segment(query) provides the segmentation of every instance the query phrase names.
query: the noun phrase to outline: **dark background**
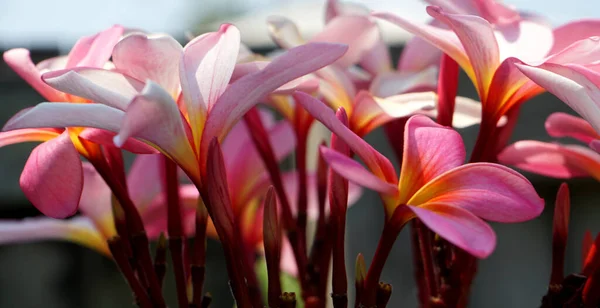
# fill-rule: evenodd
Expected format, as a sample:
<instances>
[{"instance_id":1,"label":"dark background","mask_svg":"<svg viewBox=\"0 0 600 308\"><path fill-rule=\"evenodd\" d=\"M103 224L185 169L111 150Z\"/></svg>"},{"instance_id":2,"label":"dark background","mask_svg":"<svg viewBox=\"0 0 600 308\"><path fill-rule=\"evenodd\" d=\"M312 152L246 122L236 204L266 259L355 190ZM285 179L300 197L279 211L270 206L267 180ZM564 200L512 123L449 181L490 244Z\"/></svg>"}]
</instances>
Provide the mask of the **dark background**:
<instances>
[{"instance_id":1,"label":"dark background","mask_svg":"<svg viewBox=\"0 0 600 308\"><path fill-rule=\"evenodd\" d=\"M0 246L0 307L132 307L132 299L129 289L112 261L90 250L70 243L49 241L45 242ZM555 194L561 181L525 173L534 184L538 192L546 201L546 208L540 218L521 224L491 224L498 236L498 244L494 253L480 264L471 299L470 307L536 307L545 293L550 275L552 214ZM353 280L354 259L359 252L363 253L368 265L373 255L382 227L383 216L381 203L377 194L366 189L363 198L348 211L347 234L347 256L349 281ZM584 231L588 229L595 233L599 231L598 184L594 179L569 180L572 202L570 230L566 263L566 273L580 271L581 245ZM25 198L18 186L18 179L29 153L36 144L28 143L0 148L0 218L18 219L40 215ZM404 230L397 240L381 279L392 284L394 289L389 307L417 307L408 229ZM544 129L544 121L549 114L557 111L572 112L552 95L543 94L525 104L512 140L533 139L551 141ZM4 123L19 110L44 100L3 63L0 63L0 123ZM214 295L213 307L233 307L227 284L226 271L219 244L211 239L208 246L207 290ZM365 138L386 156L394 157L383 133L380 128ZM459 94L475 98L476 93L469 79L461 74ZM478 127L461 130L468 151L473 147ZM170 304L175 305L174 281L171 276L167 276L165 293ZM32 50L34 62L56 55L55 50ZM400 48L393 48L395 60Z\"/></svg>"}]
</instances>

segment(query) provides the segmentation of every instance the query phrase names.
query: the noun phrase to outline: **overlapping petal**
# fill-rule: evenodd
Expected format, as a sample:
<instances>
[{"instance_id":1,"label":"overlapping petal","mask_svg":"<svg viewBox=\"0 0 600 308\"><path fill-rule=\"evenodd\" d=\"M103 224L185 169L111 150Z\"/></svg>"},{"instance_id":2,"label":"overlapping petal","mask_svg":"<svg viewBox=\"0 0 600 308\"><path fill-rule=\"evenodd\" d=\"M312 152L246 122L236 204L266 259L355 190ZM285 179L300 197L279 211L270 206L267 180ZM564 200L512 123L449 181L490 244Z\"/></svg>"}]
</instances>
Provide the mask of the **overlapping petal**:
<instances>
[{"instance_id":1,"label":"overlapping petal","mask_svg":"<svg viewBox=\"0 0 600 308\"><path fill-rule=\"evenodd\" d=\"M73 215L77 210L83 186L82 166L79 158L79 154L71 141L69 134L66 130L59 136L37 146L31 153L21 174L20 183L21 188L26 196L38 210L47 216L55 218L64 218Z\"/></svg>"},{"instance_id":2,"label":"overlapping petal","mask_svg":"<svg viewBox=\"0 0 600 308\"><path fill-rule=\"evenodd\" d=\"M119 25L115 25L94 35L81 37L75 44L69 53L67 62L65 68L81 67L85 66L90 67L103 67L105 63L109 60L114 47L124 33L124 28Z\"/></svg>"},{"instance_id":3,"label":"overlapping petal","mask_svg":"<svg viewBox=\"0 0 600 308\"><path fill-rule=\"evenodd\" d=\"M25 142L44 142L57 137L62 133L55 129L21 129L19 130L9 131L0 133L0 147L13 144Z\"/></svg>"},{"instance_id":4,"label":"overlapping petal","mask_svg":"<svg viewBox=\"0 0 600 308\"><path fill-rule=\"evenodd\" d=\"M560 137L570 137L581 141L585 143L589 143L593 140L600 139L600 136L588 122L581 118L561 112L557 112L550 115L545 122L545 126L546 130L550 136L559 138Z\"/></svg>"},{"instance_id":5,"label":"overlapping petal","mask_svg":"<svg viewBox=\"0 0 600 308\"><path fill-rule=\"evenodd\" d=\"M59 101L63 100L62 94L43 82L41 78L41 73L31 60L29 50L21 48L7 50L3 55L4 61L22 78L47 100L52 101Z\"/></svg>"}]
</instances>

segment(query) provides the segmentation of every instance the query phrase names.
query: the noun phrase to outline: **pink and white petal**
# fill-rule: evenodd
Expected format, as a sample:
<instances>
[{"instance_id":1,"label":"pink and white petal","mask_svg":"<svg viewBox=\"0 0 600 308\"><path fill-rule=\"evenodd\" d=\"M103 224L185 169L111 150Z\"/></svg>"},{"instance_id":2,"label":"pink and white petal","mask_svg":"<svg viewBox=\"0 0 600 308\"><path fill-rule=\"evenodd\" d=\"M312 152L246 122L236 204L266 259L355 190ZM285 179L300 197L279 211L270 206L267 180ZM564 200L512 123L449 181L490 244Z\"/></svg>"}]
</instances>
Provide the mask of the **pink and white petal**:
<instances>
[{"instance_id":1,"label":"pink and white petal","mask_svg":"<svg viewBox=\"0 0 600 308\"><path fill-rule=\"evenodd\" d=\"M127 36L120 41L114 48L112 55L112 60L117 70L123 73L139 80L145 80L149 79L157 83L173 96L176 96L180 92L179 71L179 66L180 60L183 54L183 47L174 39L170 36L166 35L149 36L141 33L135 33Z\"/></svg>"},{"instance_id":2,"label":"pink and white petal","mask_svg":"<svg viewBox=\"0 0 600 308\"><path fill-rule=\"evenodd\" d=\"M161 233L169 234L168 233L167 207L165 194L158 194L151 202L144 207L140 209L140 214L144 223L145 229L150 239L155 239L159 237ZM194 234L195 228L196 207L198 203L199 194L197 188L192 184L182 185L179 189L180 201L183 205L181 212L183 229L186 235L190 236Z\"/></svg>"},{"instance_id":3,"label":"pink and white petal","mask_svg":"<svg viewBox=\"0 0 600 308\"><path fill-rule=\"evenodd\" d=\"M155 154L153 155L137 155L128 173L127 180L129 195L136 206L142 209L149 205L154 198L162 191L161 175L162 161L162 154Z\"/></svg>"},{"instance_id":4,"label":"pink and white petal","mask_svg":"<svg viewBox=\"0 0 600 308\"><path fill-rule=\"evenodd\" d=\"M235 26L228 24L223 24L217 32L213 32L202 35L185 45L183 58L180 63L180 76L182 91L188 114L194 142L194 151L199 152L202 133L207 119L207 115L219 98L224 92L232 76L235 66L240 44L240 32Z\"/></svg>"},{"instance_id":5,"label":"pink and white petal","mask_svg":"<svg viewBox=\"0 0 600 308\"><path fill-rule=\"evenodd\" d=\"M84 104L62 103L41 103L34 107L22 110L11 118L5 125L2 130L5 131L28 128L44 128L53 127L57 128L72 127L90 127L103 129L115 132L119 131L124 114L123 111L100 104Z\"/></svg>"},{"instance_id":6,"label":"pink and white petal","mask_svg":"<svg viewBox=\"0 0 600 308\"><path fill-rule=\"evenodd\" d=\"M104 238L110 238L117 234L115 228L112 214L111 203L112 194L110 189L104 180L90 163L85 162L82 164L83 170L83 188L80 200L79 201L79 211L85 216L90 218L98 230Z\"/></svg>"},{"instance_id":7,"label":"pink and white petal","mask_svg":"<svg viewBox=\"0 0 600 308\"><path fill-rule=\"evenodd\" d=\"M363 54L361 58L359 63L362 68L369 73L374 76L378 74L392 70L392 62L389 48L382 38L381 32L378 32L376 41L372 47Z\"/></svg>"},{"instance_id":8,"label":"pink and white petal","mask_svg":"<svg viewBox=\"0 0 600 308\"><path fill-rule=\"evenodd\" d=\"M275 59L261 71L245 76L229 86L212 109L206 123L202 139L203 145L201 155L201 161L203 161L210 141L214 136L222 140L237 121L262 98L286 83L312 72L332 63L344 54L347 48L343 45L326 43L309 43L290 50Z\"/></svg>"},{"instance_id":9,"label":"pink and white petal","mask_svg":"<svg viewBox=\"0 0 600 308\"><path fill-rule=\"evenodd\" d=\"M448 241L478 258L486 258L494 251L496 244L496 236L492 228L485 222L467 210L449 205L436 203L429 203L420 207L414 206L409 206L418 218L430 229Z\"/></svg>"},{"instance_id":10,"label":"pink and white petal","mask_svg":"<svg viewBox=\"0 0 600 308\"><path fill-rule=\"evenodd\" d=\"M477 80L468 56L463 45L457 36L453 31L426 24L420 24L414 23L390 13L384 12L375 12L371 14L376 17L390 22L419 37L438 48L451 57L465 70L472 80ZM414 51L422 54L421 46L428 46L419 44L418 48L414 48ZM414 67L416 69L421 69L430 65L430 61L426 61L426 65ZM400 62L400 68L405 69L411 69L403 65L407 61ZM410 56L410 60L416 57Z\"/></svg>"},{"instance_id":11,"label":"pink and white petal","mask_svg":"<svg viewBox=\"0 0 600 308\"><path fill-rule=\"evenodd\" d=\"M245 149L254 148L253 142L248 130L248 125L243 121L239 121L232 129L224 140L222 144L224 159L227 170L231 169L233 163L239 160L241 154L243 157ZM261 121L265 128L270 132L276 124L279 125L290 126L284 122L280 122L276 123L272 112L264 109L258 109ZM288 135L294 140L296 138L292 135ZM287 140L285 136L281 140ZM282 142L278 140L277 142Z\"/></svg>"},{"instance_id":12,"label":"pink and white petal","mask_svg":"<svg viewBox=\"0 0 600 308\"><path fill-rule=\"evenodd\" d=\"M600 90L595 82L600 80L600 75L583 67L546 63L536 67L523 65L516 65L526 76L542 87L556 96L576 111L580 115L592 125L596 132L600 132L600 94Z\"/></svg>"},{"instance_id":13,"label":"pink and white petal","mask_svg":"<svg viewBox=\"0 0 600 308\"><path fill-rule=\"evenodd\" d=\"M101 129L91 128L87 128L77 135L81 138L104 146L114 146L113 140L117 133ZM133 138L128 138L121 148L127 151L131 152L135 154L156 154L160 152L154 148L143 142Z\"/></svg>"},{"instance_id":14,"label":"pink and white petal","mask_svg":"<svg viewBox=\"0 0 600 308\"><path fill-rule=\"evenodd\" d=\"M416 90L422 91L425 89L435 90L437 85L438 68L434 66L430 66L422 70L416 72L406 71L397 71L378 74L373 80L370 86L369 91L374 95L380 97L387 97Z\"/></svg>"},{"instance_id":15,"label":"pink and white petal","mask_svg":"<svg viewBox=\"0 0 600 308\"><path fill-rule=\"evenodd\" d=\"M575 42L589 37L600 36L600 20L596 19L583 19L571 22L558 27L553 30L554 38L554 44L549 54L554 54L559 52Z\"/></svg>"},{"instance_id":16,"label":"pink and white petal","mask_svg":"<svg viewBox=\"0 0 600 308\"><path fill-rule=\"evenodd\" d=\"M346 143L351 149L355 153L364 161L368 169L378 177L389 183L396 183L397 176L393 166L389 160L338 120L333 111L322 102L311 96L301 92L296 92L294 95L296 102L302 105L309 113Z\"/></svg>"},{"instance_id":17,"label":"pink and white petal","mask_svg":"<svg viewBox=\"0 0 600 308\"><path fill-rule=\"evenodd\" d=\"M135 137L145 140L158 148L164 154L176 162L188 175L194 181L199 181L199 172L195 154L190 144L181 114L176 103L170 95L157 84L152 81L147 81L146 87L142 90L141 94L137 95L128 106L123 121L122 126L118 133L114 138L114 143L119 147L123 146L126 140L131 137Z\"/></svg>"},{"instance_id":18,"label":"pink and white petal","mask_svg":"<svg viewBox=\"0 0 600 308\"><path fill-rule=\"evenodd\" d=\"M282 16L271 16L267 18L268 30L272 40L280 47L284 49L290 49L302 45L306 43L297 27L294 22L287 18Z\"/></svg>"},{"instance_id":19,"label":"pink and white petal","mask_svg":"<svg viewBox=\"0 0 600 308\"><path fill-rule=\"evenodd\" d=\"M119 109L125 110L129 101L143 89L144 85L142 81L118 72L97 68L76 68L74 69L55 71L46 73L41 77L47 84L61 91L84 98L91 100L95 102Z\"/></svg>"},{"instance_id":20,"label":"pink and white petal","mask_svg":"<svg viewBox=\"0 0 600 308\"><path fill-rule=\"evenodd\" d=\"M390 196L395 197L398 193L398 189L394 183L390 183L383 180L366 169L360 164L354 160L334 150L321 146L320 151L323 158L336 173L350 181L359 185Z\"/></svg>"},{"instance_id":21,"label":"pink and white petal","mask_svg":"<svg viewBox=\"0 0 600 308\"><path fill-rule=\"evenodd\" d=\"M273 94L286 95L290 95L296 91L300 91L308 93L313 93L318 91L320 82L319 79L306 76L304 76L297 79L291 81L283 85L272 92Z\"/></svg>"},{"instance_id":22,"label":"pink and white petal","mask_svg":"<svg viewBox=\"0 0 600 308\"><path fill-rule=\"evenodd\" d=\"M63 94L57 91L43 82L41 76L40 70L35 66L30 57L30 51L23 48L7 50L3 55L3 59L7 64L10 67L22 78L39 93L45 98L50 101L59 101L64 100Z\"/></svg>"},{"instance_id":23,"label":"pink and white petal","mask_svg":"<svg viewBox=\"0 0 600 308\"><path fill-rule=\"evenodd\" d=\"M466 97L458 96L455 99L455 106L454 110L452 126L459 129L468 127L479 124L481 123L482 115L482 104L478 101ZM420 113L428 116L432 118L437 118L437 107L429 110L424 110ZM506 122L506 117L502 117L498 124L499 127L503 126Z\"/></svg>"},{"instance_id":24,"label":"pink and white petal","mask_svg":"<svg viewBox=\"0 0 600 308\"><path fill-rule=\"evenodd\" d=\"M36 68L38 69L41 74L52 71L61 70L65 69L68 58L68 56L58 56L52 58L46 59L36 64Z\"/></svg>"},{"instance_id":25,"label":"pink and white petal","mask_svg":"<svg viewBox=\"0 0 600 308\"><path fill-rule=\"evenodd\" d=\"M543 59L548 63L563 64L573 64L586 66L593 70L598 67L598 59L600 56L600 37L595 36L593 37L585 38L574 42L562 50ZM533 65L541 63L529 63Z\"/></svg>"},{"instance_id":26,"label":"pink and white petal","mask_svg":"<svg viewBox=\"0 0 600 308\"><path fill-rule=\"evenodd\" d=\"M231 76L230 83L232 83L236 81L242 77L249 74L257 72L265 68L271 61L253 61L251 62L240 63L236 64Z\"/></svg>"},{"instance_id":27,"label":"pink and white petal","mask_svg":"<svg viewBox=\"0 0 600 308\"><path fill-rule=\"evenodd\" d=\"M536 20L521 19L519 22L502 25L496 25L495 30L495 35L499 50L499 58L501 62L510 57L514 57L524 62L528 63L538 61L545 58L549 53L554 42L554 37L552 29L550 25ZM493 24L495 23L488 19Z\"/></svg>"},{"instance_id":28,"label":"pink and white petal","mask_svg":"<svg viewBox=\"0 0 600 308\"><path fill-rule=\"evenodd\" d=\"M435 67L439 66L441 56L444 52L421 37L414 36L406 43L398 61L397 70L403 72L416 72L421 71L430 67ZM440 27L442 23L434 19L430 24L433 26Z\"/></svg>"},{"instance_id":29,"label":"pink and white petal","mask_svg":"<svg viewBox=\"0 0 600 308\"><path fill-rule=\"evenodd\" d=\"M430 109L434 109L436 105L437 95L433 92L411 93L401 94L384 98L373 97L369 92L360 92L355 99L354 111L350 120L352 130L361 136L365 135L374 129L383 125L395 119L405 117L426 111Z\"/></svg>"},{"instance_id":30,"label":"pink and white petal","mask_svg":"<svg viewBox=\"0 0 600 308\"><path fill-rule=\"evenodd\" d=\"M453 129L439 125L429 118L422 115L415 115L408 120L405 126L404 137L404 145L403 158L400 179L398 185L398 189L400 192L400 204L406 204L417 191L424 185L445 172L463 164L466 156L464 145L461 136Z\"/></svg>"},{"instance_id":31,"label":"pink and white petal","mask_svg":"<svg viewBox=\"0 0 600 308\"><path fill-rule=\"evenodd\" d=\"M81 67L93 67L102 68L110 58L114 47L117 43L124 33L124 28L119 25L115 25L107 29L94 35L82 37L75 44L69 53L66 68Z\"/></svg>"},{"instance_id":32,"label":"pink and white petal","mask_svg":"<svg viewBox=\"0 0 600 308\"><path fill-rule=\"evenodd\" d=\"M348 45L348 51L335 63L343 67L347 67L357 63L365 53L375 46L379 37L379 31L375 23L371 20L369 16L351 15L341 15L329 21L321 32L310 39L310 42L324 42L339 43Z\"/></svg>"},{"instance_id":33,"label":"pink and white petal","mask_svg":"<svg viewBox=\"0 0 600 308\"><path fill-rule=\"evenodd\" d=\"M25 195L38 210L47 216L55 218L64 218L73 215L77 210L83 187L82 165L77 151L70 138L69 134L66 130L59 136L37 146L31 153L26 163L20 178L20 185Z\"/></svg>"},{"instance_id":34,"label":"pink and white petal","mask_svg":"<svg viewBox=\"0 0 600 308\"><path fill-rule=\"evenodd\" d=\"M540 215L544 207L544 200L539 197L531 183L524 176L509 168L498 164L486 163L474 163L461 166L448 171L434 179L424 186L407 202L411 205L418 205L430 203L440 203L465 209L486 220L510 223L527 221Z\"/></svg>"},{"instance_id":35,"label":"pink and white petal","mask_svg":"<svg viewBox=\"0 0 600 308\"><path fill-rule=\"evenodd\" d=\"M477 16L470 15L448 14L438 7L428 7L427 11L431 16L444 23L455 32L468 57L474 72L475 82L480 96L484 101L487 96L487 91L496 69L500 64L500 53L497 41L492 27L489 22L484 19ZM454 59L460 64L460 60ZM452 57L452 54L447 54Z\"/></svg>"},{"instance_id":36,"label":"pink and white petal","mask_svg":"<svg viewBox=\"0 0 600 308\"><path fill-rule=\"evenodd\" d=\"M341 15L356 15L363 16L368 15L370 10L365 6L357 3L347 2L341 2L337 0L327 0L325 15L325 22L327 23L334 18Z\"/></svg>"},{"instance_id":37,"label":"pink and white petal","mask_svg":"<svg viewBox=\"0 0 600 308\"><path fill-rule=\"evenodd\" d=\"M21 129L19 130L10 131L4 132L0 132L0 147L18 143L29 142L44 142L57 137L62 133L55 129Z\"/></svg>"},{"instance_id":38,"label":"pink and white petal","mask_svg":"<svg viewBox=\"0 0 600 308\"><path fill-rule=\"evenodd\" d=\"M546 130L550 136L558 138L563 137L570 137L576 139L585 143L589 143L593 140L600 139L600 136L588 122L581 118L568 114L560 112L556 112L551 114L546 120L545 125Z\"/></svg>"},{"instance_id":39,"label":"pink and white petal","mask_svg":"<svg viewBox=\"0 0 600 308\"><path fill-rule=\"evenodd\" d=\"M71 241L95 250L106 255L110 255L106 241L96 229L93 222L88 217L77 217L67 220L61 220L44 217L38 218L29 218L21 220L0 220L0 244L26 243L47 240L62 240Z\"/></svg>"},{"instance_id":40,"label":"pink and white petal","mask_svg":"<svg viewBox=\"0 0 600 308\"><path fill-rule=\"evenodd\" d=\"M557 144L547 143L536 141L519 141L505 148L497 157L501 163L513 166L531 172L551 177L562 179L567 179L577 177L591 176L600 181L600 154L587 148L580 146L568 146Z\"/></svg>"}]
</instances>

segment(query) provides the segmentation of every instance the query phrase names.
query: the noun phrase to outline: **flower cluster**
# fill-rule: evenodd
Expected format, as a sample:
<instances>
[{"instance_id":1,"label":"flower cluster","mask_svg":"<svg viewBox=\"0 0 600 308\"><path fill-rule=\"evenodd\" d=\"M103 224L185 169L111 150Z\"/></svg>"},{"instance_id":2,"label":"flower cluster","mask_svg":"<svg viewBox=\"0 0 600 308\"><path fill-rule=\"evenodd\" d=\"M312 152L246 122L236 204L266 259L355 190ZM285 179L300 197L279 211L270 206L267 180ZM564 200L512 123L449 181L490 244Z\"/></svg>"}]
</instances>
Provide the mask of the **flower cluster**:
<instances>
[{"instance_id":1,"label":"flower cluster","mask_svg":"<svg viewBox=\"0 0 600 308\"><path fill-rule=\"evenodd\" d=\"M478 260L493 253L497 237L486 221L513 223L534 219L542 213L545 204L527 178L500 163L562 179L588 175L600 180L600 39L600 20L577 21L552 29L540 17L523 13L493 0L428 0L427 12L433 19L427 24L418 24L391 13L377 12L352 4L328 0L324 30L308 40L302 37L292 21L277 15L267 20L269 34L283 51L272 56L255 54L241 42L238 28L224 23L218 30L195 37L183 46L170 36L127 29L118 25L79 40L68 54L33 64L26 49L15 49L4 52L4 61L48 101L14 114L0 132L0 146L32 141L41 142L31 153L20 178L20 187L34 206L46 217L0 223L0 243L62 238L90 247L115 260L140 307L167 307L161 289L169 250L177 289L179 307L209 307L211 299L204 289L207 236L221 241L231 288L237 307L325 307L330 303L335 307L386 307L393 289L379 279L393 244L405 225L411 227L417 279L421 307L465 307ZM600 303L600 241L586 234L583 272L565 277L562 267L568 222L569 201L566 183L560 189L555 210L552 278L542 306L583 305L596 308ZM356 262L354 299L349 297L345 255L346 211L360 197L363 187L380 193L385 226L369 267L360 254ZM550 136L575 138L590 146L561 145L526 140L507 146L522 104L547 89L581 115L553 114L545 124ZM395 68L376 21L386 20L415 35L406 45ZM378 127L385 127L401 170L362 138ZM457 96L458 76L461 67L475 85L480 101ZM479 135L469 160L461 136L455 129L479 124ZM132 167L125 168L122 150L137 154ZM287 290L281 281L284 277L296 279L300 289ZM311 129L319 121L332 133L325 137ZM153 258L149 248L150 240L159 241Z\"/></svg>"}]
</instances>

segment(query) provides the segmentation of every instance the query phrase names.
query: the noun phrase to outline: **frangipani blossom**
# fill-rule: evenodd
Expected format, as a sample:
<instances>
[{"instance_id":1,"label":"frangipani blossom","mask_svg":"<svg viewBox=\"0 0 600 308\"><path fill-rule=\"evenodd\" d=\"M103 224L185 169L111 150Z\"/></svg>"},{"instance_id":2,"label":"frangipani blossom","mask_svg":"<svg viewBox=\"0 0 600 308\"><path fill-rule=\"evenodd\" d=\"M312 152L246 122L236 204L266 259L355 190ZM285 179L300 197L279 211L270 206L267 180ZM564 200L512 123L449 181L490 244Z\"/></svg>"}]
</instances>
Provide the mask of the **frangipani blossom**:
<instances>
[{"instance_id":1,"label":"frangipani blossom","mask_svg":"<svg viewBox=\"0 0 600 308\"><path fill-rule=\"evenodd\" d=\"M82 167L79 157L81 155L91 160L100 153L100 147L95 143L103 139L109 139L115 135L102 130L73 127L66 129L57 124L56 128L29 128L0 133L0 146L24 142L43 142L33 150L25 166L20 179L21 188L29 200L44 214L56 218L63 218L74 214L77 209L83 185ZM42 81L42 74L63 69L71 69L79 67L99 67L110 66L109 60L113 47L122 36L124 29L120 26L114 26L94 35L81 38L75 45L68 56L63 56L47 59L34 66L29 56L29 51L25 49L12 49L5 52L3 56L6 63L45 98L52 102L68 102L74 104L88 103L87 99L55 90ZM151 153L155 151L139 142L132 140L127 142L126 148L137 153Z\"/></svg>"},{"instance_id":2,"label":"frangipani blossom","mask_svg":"<svg viewBox=\"0 0 600 308\"><path fill-rule=\"evenodd\" d=\"M600 181L600 154L587 147L579 145L568 145L528 140L523 140L510 145L497 155L500 163L513 166L527 171L555 178L566 179L590 176ZM589 123L578 117L563 113L552 113L546 121L545 127L549 135L556 137L570 137L588 144L600 138Z\"/></svg>"},{"instance_id":3,"label":"frangipani blossom","mask_svg":"<svg viewBox=\"0 0 600 308\"><path fill-rule=\"evenodd\" d=\"M418 36L440 49L454 59L464 70L475 85L483 106L482 130L484 134L491 134L500 118L513 108L544 90L531 81L516 68L515 63L526 63L537 65L545 63L591 65L600 57L599 40L589 37L598 32L600 21L596 21L585 24L578 22L568 24L553 30L535 18L517 13L491 0L482 1L476 6L483 18L464 11L457 12L446 7L451 1L437 1L445 7L429 6L426 11L438 21L446 25L450 29L444 29L428 25L414 23L390 13L377 12L372 15L393 23Z\"/></svg>"},{"instance_id":4,"label":"frangipani blossom","mask_svg":"<svg viewBox=\"0 0 600 308\"><path fill-rule=\"evenodd\" d=\"M337 173L351 181L379 192L384 200L388 220L397 207L407 206L412 214L404 216L398 223L403 223L414 217L418 217L432 230L459 247L480 258L486 258L495 248L495 236L493 231L482 219L501 222L522 222L536 217L543 211L543 200L538 196L530 182L526 178L509 168L497 164L479 163L463 165L465 158L465 150L460 135L454 130L440 126L427 117L418 115L410 118L406 124L404 142L404 153L400 177L398 177L390 162L382 155L339 122L333 113L319 101L305 94L296 93L295 97L307 110L347 144L362 160L366 165L367 169L352 159L326 148L321 148L321 152L328 163Z\"/></svg>"},{"instance_id":5,"label":"frangipani blossom","mask_svg":"<svg viewBox=\"0 0 600 308\"><path fill-rule=\"evenodd\" d=\"M233 25L223 25L218 32L207 33L193 40L183 48L171 38L161 38L154 40L145 36L135 36L118 44L127 46L126 50L121 52L119 46L115 47L115 64L117 72L98 69L77 69L44 75L44 80L55 88L93 99L95 104L74 105L45 103L16 115L5 125L4 130L39 127L79 126L99 128L118 133L114 140L119 147L130 137L143 140L176 162L198 186L202 183L201 176L205 173L208 145L215 136L221 141L237 121L262 98L288 82L312 72L335 61L345 53L347 47L337 44L319 43L307 44L291 50L274 60L262 69L246 75L229 84L236 62L240 42L239 31ZM142 75L149 80L145 83L119 70ZM183 103L177 104L175 96L180 86ZM136 62L141 53L148 61ZM175 81L179 75L180 85ZM155 76L147 76L154 72Z\"/></svg>"}]
</instances>

